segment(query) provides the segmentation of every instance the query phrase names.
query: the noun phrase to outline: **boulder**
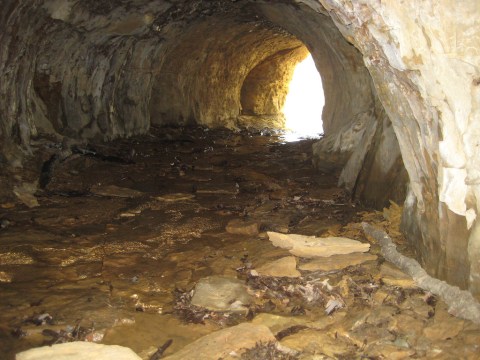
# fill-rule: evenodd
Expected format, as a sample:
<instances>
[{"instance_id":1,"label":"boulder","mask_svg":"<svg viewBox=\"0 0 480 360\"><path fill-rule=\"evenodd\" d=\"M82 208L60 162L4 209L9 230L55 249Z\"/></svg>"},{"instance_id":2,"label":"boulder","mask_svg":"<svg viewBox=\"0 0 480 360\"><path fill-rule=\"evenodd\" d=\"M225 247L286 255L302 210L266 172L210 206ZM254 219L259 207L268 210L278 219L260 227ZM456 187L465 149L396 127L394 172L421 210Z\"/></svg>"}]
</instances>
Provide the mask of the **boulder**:
<instances>
[{"instance_id":1,"label":"boulder","mask_svg":"<svg viewBox=\"0 0 480 360\"><path fill-rule=\"evenodd\" d=\"M191 359L202 360L223 359L228 358L234 354L238 354L247 349L255 347L256 344L261 342L265 343L275 341L275 337L266 325L256 325L248 323L243 323L233 327L220 330L205 336L184 347L183 349L172 355L165 358L165 360L178 360Z\"/></svg>"},{"instance_id":2,"label":"boulder","mask_svg":"<svg viewBox=\"0 0 480 360\"><path fill-rule=\"evenodd\" d=\"M340 254L347 254L359 252L366 252L370 249L370 244L342 237L336 237L318 238L314 236L307 236L295 234L285 234L273 232L268 232L269 240L276 246L288 249L293 255L306 258L327 257Z\"/></svg>"},{"instance_id":3,"label":"boulder","mask_svg":"<svg viewBox=\"0 0 480 360\"><path fill-rule=\"evenodd\" d=\"M195 287L194 294L191 301L192 305L206 308L215 311L225 311L244 312L246 308L252 301L251 295L247 292L247 288L242 281L235 278L220 276L210 276L200 280Z\"/></svg>"},{"instance_id":4,"label":"boulder","mask_svg":"<svg viewBox=\"0 0 480 360\"><path fill-rule=\"evenodd\" d=\"M296 268L296 264L297 266L296 260L294 256L288 256L274 261L266 264L256 269L257 273L261 276L280 277L286 277L297 278L301 276L301 274Z\"/></svg>"},{"instance_id":5,"label":"boulder","mask_svg":"<svg viewBox=\"0 0 480 360\"><path fill-rule=\"evenodd\" d=\"M16 356L16 360L43 360L47 359L52 360L89 360L93 359L98 360L109 360L113 359L118 360L140 360L142 359L129 348L115 345L106 345L87 342L72 342L70 343L58 344L31 349L17 354Z\"/></svg>"}]
</instances>

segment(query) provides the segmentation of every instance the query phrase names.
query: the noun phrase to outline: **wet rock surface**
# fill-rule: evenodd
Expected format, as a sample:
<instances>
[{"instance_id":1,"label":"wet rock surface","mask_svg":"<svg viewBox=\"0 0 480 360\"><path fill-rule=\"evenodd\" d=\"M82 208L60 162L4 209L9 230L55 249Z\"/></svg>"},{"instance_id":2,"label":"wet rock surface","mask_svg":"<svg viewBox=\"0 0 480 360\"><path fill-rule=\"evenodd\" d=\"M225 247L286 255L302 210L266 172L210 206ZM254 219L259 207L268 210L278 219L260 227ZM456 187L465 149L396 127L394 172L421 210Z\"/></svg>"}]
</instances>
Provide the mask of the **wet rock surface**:
<instances>
[{"instance_id":1,"label":"wet rock surface","mask_svg":"<svg viewBox=\"0 0 480 360\"><path fill-rule=\"evenodd\" d=\"M167 128L154 130L151 136L94 145L110 156L119 156L135 149L134 161L122 162L76 154L58 163L47 185L34 193L39 206L31 208L19 198L1 201L0 218L10 221L0 232L0 349L7 359L13 359L15 353L44 345L83 341L126 346L146 360L162 351L162 356L176 358L196 358L189 352L201 345L209 357L295 359L338 358L479 358L480 327L448 314L446 305L436 297L416 287L412 280L384 260L375 241L363 233L361 222L367 222L386 230L403 253L411 256L413 252L399 232L400 207L393 205L383 212L365 211L336 186L336 176L316 173L311 166L311 141L283 144L280 138L241 131ZM345 238L359 241L359 252L315 259L291 254L289 250L274 246L266 232L326 238ZM206 279L226 279L243 290L225 300L223 309L194 301L195 293ZM239 330L239 342L225 341L224 336ZM53 140L44 140L46 152L55 148ZM212 341L229 345L224 348L211 345ZM34 173L24 179L34 184Z\"/></svg>"}]
</instances>

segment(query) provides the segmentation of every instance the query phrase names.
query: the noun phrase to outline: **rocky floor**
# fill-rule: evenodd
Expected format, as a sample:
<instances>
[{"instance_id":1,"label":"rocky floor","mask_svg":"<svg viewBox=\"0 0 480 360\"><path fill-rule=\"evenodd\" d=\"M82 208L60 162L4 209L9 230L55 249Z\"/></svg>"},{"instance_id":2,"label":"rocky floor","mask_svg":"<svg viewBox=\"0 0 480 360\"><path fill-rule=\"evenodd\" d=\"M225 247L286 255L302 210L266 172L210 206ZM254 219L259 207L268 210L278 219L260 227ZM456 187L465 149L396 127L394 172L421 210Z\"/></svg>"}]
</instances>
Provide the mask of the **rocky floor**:
<instances>
[{"instance_id":1,"label":"rocky floor","mask_svg":"<svg viewBox=\"0 0 480 360\"><path fill-rule=\"evenodd\" d=\"M88 145L41 140L36 143L38 158L32 160L32 172L16 173L15 199L4 194L0 202L0 349L5 359L13 359L16 352L44 345L84 340L130 347L143 359L360 359L478 359L480 355L480 327L449 315L445 304L438 298L417 288L411 279L383 259L374 240L365 236L359 223L366 221L387 231L405 255L413 255L398 230L401 208L394 204L382 212L367 211L349 201L345 193L335 186L336 176L316 173L311 165L311 141L283 143L277 135L195 129L156 129L149 137ZM296 252L274 245L271 240L280 234L346 238L360 241L368 251L322 257L314 256L308 251Z\"/></svg>"}]
</instances>

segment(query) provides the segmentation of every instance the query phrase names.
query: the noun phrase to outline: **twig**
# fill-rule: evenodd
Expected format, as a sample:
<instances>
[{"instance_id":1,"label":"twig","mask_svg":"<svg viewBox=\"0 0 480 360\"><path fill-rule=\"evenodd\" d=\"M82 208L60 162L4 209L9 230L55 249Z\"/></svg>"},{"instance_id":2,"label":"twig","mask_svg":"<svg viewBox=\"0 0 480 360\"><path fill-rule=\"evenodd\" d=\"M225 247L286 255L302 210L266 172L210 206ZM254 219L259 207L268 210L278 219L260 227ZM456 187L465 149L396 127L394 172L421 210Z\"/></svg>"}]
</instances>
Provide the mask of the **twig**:
<instances>
[{"instance_id":1,"label":"twig","mask_svg":"<svg viewBox=\"0 0 480 360\"><path fill-rule=\"evenodd\" d=\"M474 298L470 292L461 289L455 286L450 285L443 281L434 278L428 275L418 262L401 254L396 250L396 246L385 232L374 227L364 222L362 226L366 234L371 236L378 241L381 246L381 254L389 261L411 276L417 285L424 290L428 291L440 297L449 307L449 313L455 316L480 324L480 303Z\"/></svg>"},{"instance_id":2,"label":"twig","mask_svg":"<svg viewBox=\"0 0 480 360\"><path fill-rule=\"evenodd\" d=\"M173 340L172 339L168 339L162 346L161 345L158 349L150 358L150 360L157 360L162 358L163 354L167 349L173 342Z\"/></svg>"}]
</instances>

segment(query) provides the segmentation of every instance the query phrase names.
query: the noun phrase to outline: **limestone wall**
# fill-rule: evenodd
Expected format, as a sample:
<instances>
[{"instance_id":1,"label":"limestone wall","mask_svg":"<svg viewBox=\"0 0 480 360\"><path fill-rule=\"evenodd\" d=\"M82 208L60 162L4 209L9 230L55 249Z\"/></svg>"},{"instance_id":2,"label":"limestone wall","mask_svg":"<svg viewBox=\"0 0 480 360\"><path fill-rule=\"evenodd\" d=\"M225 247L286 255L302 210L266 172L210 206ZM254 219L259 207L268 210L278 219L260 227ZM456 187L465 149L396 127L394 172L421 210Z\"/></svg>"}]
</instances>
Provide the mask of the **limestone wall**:
<instances>
[{"instance_id":1,"label":"limestone wall","mask_svg":"<svg viewBox=\"0 0 480 360\"><path fill-rule=\"evenodd\" d=\"M320 0L344 36L360 50L374 82L377 93L391 121L400 145L401 154L410 179L410 192L406 204L404 225L419 251L420 257L429 272L480 294L480 249L479 224L476 220L479 195L478 183L480 164L478 156L480 108L479 66L480 62L480 4L477 0L407 2L368 0L355 1L341 0ZM318 5L316 1L301 1L314 8Z\"/></svg>"},{"instance_id":2,"label":"limestone wall","mask_svg":"<svg viewBox=\"0 0 480 360\"><path fill-rule=\"evenodd\" d=\"M199 1L92 0L6 0L0 10L0 163L19 167L22 156L29 156L31 138L43 132L57 137L110 138L146 133L151 125L197 123L212 126L236 126L239 121L255 121L255 117L241 117L242 101L257 112L277 111L286 87L266 82L255 75L256 69L277 54L304 46L310 51L321 74L325 92L324 126L325 138L314 146L315 163L321 170L338 171L341 184L365 202L379 206L391 199L401 200L406 193L405 184L408 175L409 188L405 205L404 229L417 249L419 258L429 272L480 294L480 223L477 219L478 202L480 198L480 163L478 150L480 138L480 13L478 0L405 2L372 0ZM262 89L272 89L272 94L261 99ZM283 62L292 68L295 61ZM282 75L288 77L290 67Z\"/></svg>"}]
</instances>

